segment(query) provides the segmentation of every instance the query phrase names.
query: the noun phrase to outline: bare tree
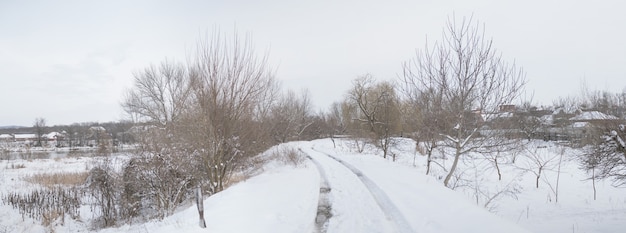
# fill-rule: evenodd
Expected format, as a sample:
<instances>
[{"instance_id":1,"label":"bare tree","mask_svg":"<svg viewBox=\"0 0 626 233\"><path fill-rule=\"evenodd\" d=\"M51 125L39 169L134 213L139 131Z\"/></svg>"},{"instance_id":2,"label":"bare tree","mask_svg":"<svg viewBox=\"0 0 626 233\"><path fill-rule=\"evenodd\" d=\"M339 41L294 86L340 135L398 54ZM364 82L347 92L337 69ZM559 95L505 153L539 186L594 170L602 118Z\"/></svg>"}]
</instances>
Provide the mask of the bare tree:
<instances>
[{"instance_id":1,"label":"bare tree","mask_svg":"<svg viewBox=\"0 0 626 233\"><path fill-rule=\"evenodd\" d=\"M266 134L260 130L256 130L259 126L259 107L275 94L277 85L272 71L267 64L267 57L256 57L250 40L247 36L243 40L236 34L228 41L218 33L214 33L212 37L203 38L199 41L195 51L194 58L190 65L193 96L194 101L190 113L185 120L184 128L187 133L184 137L189 144L194 150L194 155L200 163L209 192L214 193L224 189L234 171L242 166L249 157L258 153L269 147Z\"/></svg>"},{"instance_id":2,"label":"bare tree","mask_svg":"<svg viewBox=\"0 0 626 233\"><path fill-rule=\"evenodd\" d=\"M163 61L159 67L153 65L140 72L134 73L135 81L134 88L127 92L122 107L131 117L139 118L138 121L146 121L157 124L161 127L166 127L170 123L178 121L182 114L184 114L187 107L191 100L191 87L186 67L182 64L178 64L168 61Z\"/></svg>"},{"instance_id":3,"label":"bare tree","mask_svg":"<svg viewBox=\"0 0 626 233\"><path fill-rule=\"evenodd\" d=\"M441 119L445 118L440 110L441 100L441 96L430 95L425 93L423 94L412 89L401 89L404 95L402 112L403 124L403 129L407 135L416 141L416 150L426 154L427 158L426 169L426 174L429 174L431 170L431 164L436 161L433 156L433 152L441 143L442 138L439 133L445 129ZM398 85L402 88L406 88L407 86Z\"/></svg>"},{"instance_id":4,"label":"bare tree","mask_svg":"<svg viewBox=\"0 0 626 233\"><path fill-rule=\"evenodd\" d=\"M40 146L39 147L43 146L42 142L42 138L44 134L46 125L46 120L43 118L36 118L33 127L34 127L36 132L37 142L36 146Z\"/></svg>"},{"instance_id":5,"label":"bare tree","mask_svg":"<svg viewBox=\"0 0 626 233\"><path fill-rule=\"evenodd\" d=\"M312 106L311 104L308 90L303 90L300 96L290 89L285 95L281 97L271 110L268 121L271 121L271 133L275 140L281 143L293 140L298 140L302 139L302 134L314 123L312 113Z\"/></svg>"},{"instance_id":6,"label":"bare tree","mask_svg":"<svg viewBox=\"0 0 626 233\"><path fill-rule=\"evenodd\" d=\"M535 184L536 188L539 188L539 182L542 176L546 170L552 170L556 166L555 161L560 155L553 153L545 153L537 148L527 147L524 149L526 150L525 157L524 165L517 167L525 171L532 172L535 176Z\"/></svg>"},{"instance_id":7,"label":"bare tree","mask_svg":"<svg viewBox=\"0 0 626 233\"><path fill-rule=\"evenodd\" d=\"M341 102L341 115L346 124L345 126L346 132L350 135L352 146L358 153L362 153L365 149L369 135L369 129L363 126L362 122L355 119L359 119L360 110L353 102L348 99Z\"/></svg>"},{"instance_id":8,"label":"bare tree","mask_svg":"<svg viewBox=\"0 0 626 233\"><path fill-rule=\"evenodd\" d=\"M136 72L134 88L127 92L122 106L128 115L139 123L134 136L139 144L139 148L135 151L134 156L124 167L124 205L130 209L153 208L159 219L168 216L179 203L186 199L192 184L200 176L192 174L196 171L192 165L192 157L190 152L184 147L185 143L180 139L183 132L179 130L182 119L188 113L191 102L191 85L187 68L182 64L166 61L157 66L151 66L140 72ZM133 216L133 212L127 215Z\"/></svg>"},{"instance_id":9,"label":"bare tree","mask_svg":"<svg viewBox=\"0 0 626 233\"><path fill-rule=\"evenodd\" d=\"M236 33L230 40L216 31L211 37L201 38L198 42L195 52L186 65L166 61L157 67L152 66L141 72L135 73L135 87L127 93L122 106L131 118L141 123L136 138L141 145L132 163L125 167L125 171L140 182L143 186L128 189L137 190L145 189L149 191L138 191L145 199L159 210L159 218L171 214L171 209L196 191L196 202L200 205L203 193L212 194L223 190L229 183L232 174L239 169L245 169L249 158L263 151L272 144L264 121L270 112L278 86L267 64L266 57L258 58L255 54L248 37L242 40ZM202 208L198 205L199 212L202 222Z\"/></svg>"},{"instance_id":10,"label":"bare tree","mask_svg":"<svg viewBox=\"0 0 626 233\"><path fill-rule=\"evenodd\" d=\"M393 143L392 137L399 132L400 124L399 102L393 86L387 82L382 82L376 83L371 75L365 75L354 80L352 89L348 94L349 101L358 108L359 113L354 120L361 123L371 134L371 137L377 146L383 150L383 157L386 158ZM395 154L393 158L395 161Z\"/></svg>"},{"instance_id":11,"label":"bare tree","mask_svg":"<svg viewBox=\"0 0 626 233\"><path fill-rule=\"evenodd\" d=\"M490 39L484 37L484 30L470 18L457 21L453 18L447 24L441 41L436 43L431 47L427 44L425 49L418 50L414 59L404 63L401 81L404 90L424 95L429 99L435 100L441 97L441 103L436 112L440 121L439 125L442 129L439 133L444 139L444 145L453 149L453 161L448 173L444 180L444 185L448 185L456 170L459 160L462 156L480 149L484 150L499 142L493 140L498 135L490 135L490 137L481 137L479 130L490 120L482 118L491 116L499 111L499 106L510 103L520 95L525 82L525 73L514 64L510 64L504 61Z\"/></svg>"}]
</instances>

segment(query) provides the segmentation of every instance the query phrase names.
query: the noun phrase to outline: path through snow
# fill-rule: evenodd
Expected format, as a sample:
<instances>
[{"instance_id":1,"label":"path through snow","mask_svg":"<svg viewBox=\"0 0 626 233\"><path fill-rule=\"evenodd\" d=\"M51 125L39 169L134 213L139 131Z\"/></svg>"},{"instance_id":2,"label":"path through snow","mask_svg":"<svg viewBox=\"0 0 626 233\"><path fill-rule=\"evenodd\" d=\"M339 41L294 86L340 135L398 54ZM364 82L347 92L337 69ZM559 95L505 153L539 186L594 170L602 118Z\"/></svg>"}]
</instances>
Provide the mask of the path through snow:
<instances>
[{"instance_id":1,"label":"path through snow","mask_svg":"<svg viewBox=\"0 0 626 233\"><path fill-rule=\"evenodd\" d=\"M312 148L313 151L326 156L338 162L347 168L355 175L356 175L369 191L369 192L375 200L378 206L383 212L385 215L387 220L391 222L394 230L393 232L403 233L407 233L414 232L408 222L403 215L393 203L382 189L378 186L358 169L342 160L331 155L323 152L318 151Z\"/></svg>"},{"instance_id":2,"label":"path through snow","mask_svg":"<svg viewBox=\"0 0 626 233\"><path fill-rule=\"evenodd\" d=\"M320 187L318 203L316 216L315 220L316 228L316 232L322 233L326 233L328 228L328 223L332 215L332 205L329 196L331 189L325 171L320 163L315 160L308 155L307 154L307 158L312 161L315 165L320 175Z\"/></svg>"}]
</instances>

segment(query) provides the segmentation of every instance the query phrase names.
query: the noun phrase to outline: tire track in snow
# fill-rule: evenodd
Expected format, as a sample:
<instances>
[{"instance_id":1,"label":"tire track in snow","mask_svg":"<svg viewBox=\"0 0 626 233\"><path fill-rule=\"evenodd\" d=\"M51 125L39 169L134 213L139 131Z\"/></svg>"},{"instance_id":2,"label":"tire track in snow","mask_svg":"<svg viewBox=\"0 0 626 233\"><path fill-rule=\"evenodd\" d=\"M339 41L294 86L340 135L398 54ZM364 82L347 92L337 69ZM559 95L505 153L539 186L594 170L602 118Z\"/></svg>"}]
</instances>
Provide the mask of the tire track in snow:
<instances>
[{"instance_id":1,"label":"tire track in snow","mask_svg":"<svg viewBox=\"0 0 626 233\"><path fill-rule=\"evenodd\" d=\"M322 166L319 162L315 160L307 154L306 156L310 160L315 164L320 175L320 186L316 217L315 220L316 232L322 233L326 233L328 228L328 223L332 215L332 206L329 198L329 194L331 190L326 173ZM306 154L305 152L299 149L302 153Z\"/></svg>"},{"instance_id":2,"label":"tire track in snow","mask_svg":"<svg viewBox=\"0 0 626 233\"><path fill-rule=\"evenodd\" d=\"M359 178L359 179L365 186L370 192L376 201L377 204L390 222L394 223L395 232L404 233L408 233L415 232L410 225L404 216L393 203L383 190L370 179L361 171L355 167L350 164L327 153L311 148L315 151L325 155L332 159L336 161L348 169ZM319 163L312 159L316 164L318 166L318 170L323 170L319 164ZM307 155L308 158L312 158L311 157Z\"/></svg>"}]
</instances>

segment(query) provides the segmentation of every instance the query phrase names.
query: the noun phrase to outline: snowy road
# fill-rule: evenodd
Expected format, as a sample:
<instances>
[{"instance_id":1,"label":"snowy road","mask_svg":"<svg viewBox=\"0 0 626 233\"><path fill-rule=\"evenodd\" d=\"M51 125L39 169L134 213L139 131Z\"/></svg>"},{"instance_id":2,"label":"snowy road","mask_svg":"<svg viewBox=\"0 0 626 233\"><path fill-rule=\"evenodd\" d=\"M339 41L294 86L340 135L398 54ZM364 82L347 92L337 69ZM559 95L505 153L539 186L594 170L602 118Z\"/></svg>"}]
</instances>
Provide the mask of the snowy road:
<instances>
[{"instance_id":1,"label":"snowy road","mask_svg":"<svg viewBox=\"0 0 626 233\"><path fill-rule=\"evenodd\" d=\"M367 232L389 232L389 231L401 233L409 233L414 231L405 218L395 205L389 198L384 191L358 169L342 160L326 153L313 149L302 150L316 163L321 176L328 184L331 191L330 196L339 196L339 200L335 200L339 206L341 201L367 200L375 202L376 206L371 203L356 203L377 209L376 214L380 211L384 216L383 225L377 225L381 228L366 228ZM345 188L352 189L357 185L359 189L366 188L367 192L362 191L358 192L359 197L352 196L348 199L341 199L340 192L344 193L350 191ZM345 214L342 220L330 219L332 223L339 222L341 223L350 222L358 219L346 219L346 217L368 217L366 216L358 215L354 214ZM331 232L340 232L337 225L330 225ZM328 180L327 172L334 175L332 179ZM345 181L353 182L353 184L346 185ZM322 200L323 192L320 192L320 200ZM371 216L380 220L380 216ZM353 179L354 177L358 178L359 182ZM338 212L344 210L334 210ZM331 205L335 205L335 201Z\"/></svg>"},{"instance_id":2,"label":"snowy road","mask_svg":"<svg viewBox=\"0 0 626 233\"><path fill-rule=\"evenodd\" d=\"M368 156L352 153L346 153L334 147L329 141L319 140L307 143L301 143L299 147L322 165L332 191L330 193L333 215L329 222L328 232L486 232L527 232L518 226L496 216L468 201L462 195L442 186L440 182L429 176L425 176L413 168L405 166L374 156Z\"/></svg>"},{"instance_id":3,"label":"snowy road","mask_svg":"<svg viewBox=\"0 0 626 233\"><path fill-rule=\"evenodd\" d=\"M335 232L393 232L393 228L392 224L386 217L384 213L379 207L367 188L359 179L355 174L343 165L324 155L309 148L303 148L301 149L320 165L320 169L326 176L331 190L329 196L332 208L332 216L328 222L326 232L332 233Z\"/></svg>"}]
</instances>

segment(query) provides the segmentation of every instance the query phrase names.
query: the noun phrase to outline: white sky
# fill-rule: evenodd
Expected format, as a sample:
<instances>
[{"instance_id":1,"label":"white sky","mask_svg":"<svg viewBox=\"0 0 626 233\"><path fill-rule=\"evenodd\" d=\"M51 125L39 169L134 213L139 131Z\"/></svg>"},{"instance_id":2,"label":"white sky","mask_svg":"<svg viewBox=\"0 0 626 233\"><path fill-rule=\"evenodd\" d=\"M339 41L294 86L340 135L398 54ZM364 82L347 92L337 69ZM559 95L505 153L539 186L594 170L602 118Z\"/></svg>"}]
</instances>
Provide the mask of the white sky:
<instances>
[{"instance_id":1,"label":"white sky","mask_svg":"<svg viewBox=\"0 0 626 233\"><path fill-rule=\"evenodd\" d=\"M459 17L472 15L486 25L486 33L507 60L516 62L526 70L529 83L527 88L538 104L550 104L556 97L577 94L584 79L590 88L617 92L626 88L626 4L621 1L558 1L554 0L500 1L477 0L467 1L328 1L324 0L306 1L20 1L2 0L0 4L0 125L32 125L36 117L44 117L50 125L92 121L115 121L123 118L120 102L124 91L132 86L132 72L166 59L184 60L201 32L218 27L227 32L232 31L235 25L240 33L251 32L258 55L269 50L270 62L277 70L277 78L282 81L283 87L298 90L308 87L317 109L326 109L332 102L342 99L355 77L368 73L379 79L395 79L401 71L401 63L413 57L416 48L423 48L426 36L432 41L439 38L448 16L455 14Z\"/></svg>"}]
</instances>

